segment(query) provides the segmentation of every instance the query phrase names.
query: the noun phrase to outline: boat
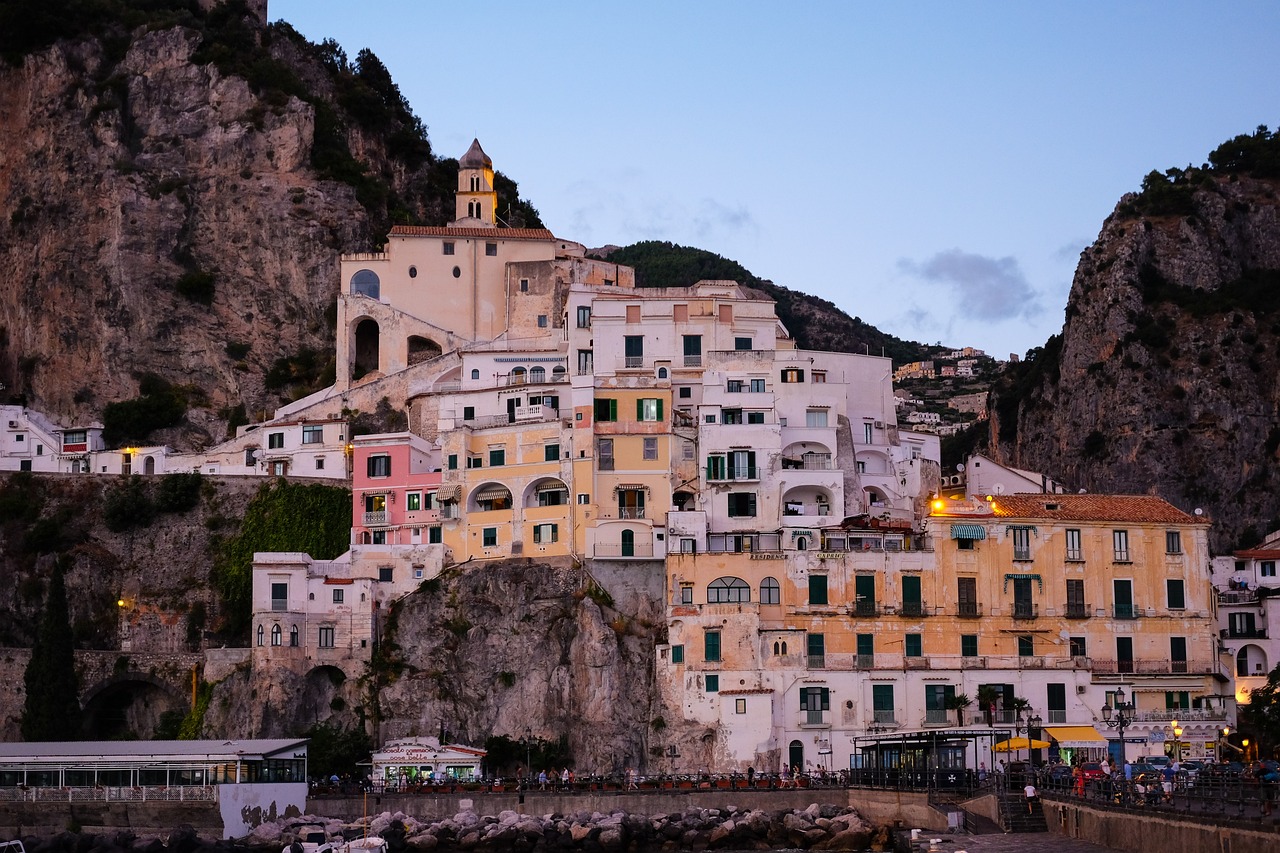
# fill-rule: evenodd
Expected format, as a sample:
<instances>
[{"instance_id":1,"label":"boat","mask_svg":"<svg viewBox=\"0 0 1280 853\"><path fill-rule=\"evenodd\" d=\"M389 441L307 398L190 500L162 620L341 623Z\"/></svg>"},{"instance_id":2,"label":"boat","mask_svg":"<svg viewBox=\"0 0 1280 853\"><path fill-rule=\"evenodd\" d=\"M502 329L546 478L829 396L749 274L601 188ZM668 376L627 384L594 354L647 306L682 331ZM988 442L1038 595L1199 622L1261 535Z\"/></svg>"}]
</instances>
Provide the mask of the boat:
<instances>
[{"instance_id":1,"label":"boat","mask_svg":"<svg viewBox=\"0 0 1280 853\"><path fill-rule=\"evenodd\" d=\"M294 840L283 847L282 853L337 853L339 847L345 847L345 843L340 838L337 842L331 840L323 828L315 826L305 826L297 829L294 833Z\"/></svg>"},{"instance_id":2,"label":"boat","mask_svg":"<svg viewBox=\"0 0 1280 853\"><path fill-rule=\"evenodd\" d=\"M369 835L356 838L334 847L334 853L387 853L388 847L386 840L380 836L374 835Z\"/></svg>"}]
</instances>

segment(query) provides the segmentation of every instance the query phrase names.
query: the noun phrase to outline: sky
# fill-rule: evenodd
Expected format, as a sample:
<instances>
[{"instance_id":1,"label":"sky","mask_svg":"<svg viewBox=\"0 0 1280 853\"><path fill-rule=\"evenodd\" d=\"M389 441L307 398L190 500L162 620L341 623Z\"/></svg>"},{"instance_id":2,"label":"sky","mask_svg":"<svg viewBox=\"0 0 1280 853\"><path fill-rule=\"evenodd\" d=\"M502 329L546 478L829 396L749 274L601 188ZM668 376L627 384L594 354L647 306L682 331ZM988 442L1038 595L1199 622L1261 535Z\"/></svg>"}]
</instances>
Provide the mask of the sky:
<instances>
[{"instance_id":1,"label":"sky","mask_svg":"<svg viewBox=\"0 0 1280 853\"><path fill-rule=\"evenodd\" d=\"M387 66L441 156L459 157L477 137L498 170L513 178L555 235L594 247L656 239L701 248L738 261L759 277L824 298L890 334L927 343L978 347L997 357L1023 353L1060 331L1075 265L1123 194L1137 190L1148 171L1204 163L1217 144L1262 125L1280 126L1275 70L1280 2L1047 2L756 2L752 0L433 3L411 0L270 0L269 17L286 20L311 41L334 38L352 58L367 47Z\"/></svg>"}]
</instances>

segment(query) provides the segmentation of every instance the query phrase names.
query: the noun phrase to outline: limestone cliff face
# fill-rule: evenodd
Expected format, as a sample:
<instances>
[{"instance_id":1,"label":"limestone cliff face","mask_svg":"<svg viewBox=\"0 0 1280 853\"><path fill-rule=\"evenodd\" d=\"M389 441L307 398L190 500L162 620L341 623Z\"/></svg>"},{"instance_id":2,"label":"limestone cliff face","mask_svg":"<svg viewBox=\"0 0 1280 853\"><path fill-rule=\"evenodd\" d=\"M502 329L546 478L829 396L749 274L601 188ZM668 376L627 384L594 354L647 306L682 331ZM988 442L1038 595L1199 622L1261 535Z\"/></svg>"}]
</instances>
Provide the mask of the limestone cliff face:
<instances>
[{"instance_id":1,"label":"limestone cliff face","mask_svg":"<svg viewBox=\"0 0 1280 853\"><path fill-rule=\"evenodd\" d=\"M1280 526L1280 489L1277 350L1280 335L1280 182L1241 175L1214 175L1199 181L1180 215L1143 215L1139 196L1126 197L1107 220L1097 241L1082 254L1068 303L1064 328L1033 362L1011 372L994 396L993 433L1004 461L1044 472L1077 488L1118 493L1154 492L1189 511L1201 507L1213 521L1213 547L1223 549L1251 541L1257 533Z\"/></svg>"}]
</instances>

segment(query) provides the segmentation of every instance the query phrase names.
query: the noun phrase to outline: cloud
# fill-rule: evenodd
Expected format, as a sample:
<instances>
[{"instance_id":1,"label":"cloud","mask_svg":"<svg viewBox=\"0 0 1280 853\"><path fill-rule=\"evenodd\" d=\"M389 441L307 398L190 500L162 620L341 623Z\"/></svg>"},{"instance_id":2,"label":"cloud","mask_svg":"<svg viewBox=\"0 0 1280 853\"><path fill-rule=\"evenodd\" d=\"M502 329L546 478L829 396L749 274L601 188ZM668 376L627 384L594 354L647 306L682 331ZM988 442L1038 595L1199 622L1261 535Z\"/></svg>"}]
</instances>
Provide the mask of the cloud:
<instances>
[{"instance_id":1,"label":"cloud","mask_svg":"<svg viewBox=\"0 0 1280 853\"><path fill-rule=\"evenodd\" d=\"M1020 317L1031 318L1042 313L1038 292L1032 289L1014 257L994 258L954 249L937 254L922 262L905 259L898 261L899 268L910 275L950 289L958 310L972 317L990 320L1006 320Z\"/></svg>"},{"instance_id":2,"label":"cloud","mask_svg":"<svg viewBox=\"0 0 1280 853\"><path fill-rule=\"evenodd\" d=\"M1055 251L1052 256L1054 260L1061 261L1074 262L1078 261L1082 252L1090 245L1090 241L1080 238L1064 245Z\"/></svg>"}]
</instances>

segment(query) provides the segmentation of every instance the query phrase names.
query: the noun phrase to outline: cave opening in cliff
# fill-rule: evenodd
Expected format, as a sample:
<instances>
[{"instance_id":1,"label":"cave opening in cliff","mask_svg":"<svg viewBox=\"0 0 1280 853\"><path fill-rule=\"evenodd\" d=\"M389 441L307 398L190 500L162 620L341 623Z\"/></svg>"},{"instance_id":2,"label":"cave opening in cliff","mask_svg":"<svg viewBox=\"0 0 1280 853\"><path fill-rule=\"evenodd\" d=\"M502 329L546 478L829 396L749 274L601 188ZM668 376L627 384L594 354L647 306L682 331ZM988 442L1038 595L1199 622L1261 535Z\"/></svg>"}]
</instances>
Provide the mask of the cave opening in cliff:
<instances>
[{"instance_id":1,"label":"cave opening in cliff","mask_svg":"<svg viewBox=\"0 0 1280 853\"><path fill-rule=\"evenodd\" d=\"M88 698L85 705L83 719L83 736L91 740L144 739L155 737L164 715L172 711L185 711L175 696L153 683L141 680L126 679L112 684Z\"/></svg>"},{"instance_id":2,"label":"cave opening in cliff","mask_svg":"<svg viewBox=\"0 0 1280 853\"><path fill-rule=\"evenodd\" d=\"M358 323L355 329L355 336L354 357L352 361L352 379L358 379L367 374L379 370L380 329L376 321L366 317Z\"/></svg>"},{"instance_id":3,"label":"cave opening in cliff","mask_svg":"<svg viewBox=\"0 0 1280 853\"><path fill-rule=\"evenodd\" d=\"M433 341L419 336L409 336L408 341L407 365L414 365L438 357L442 352L441 346Z\"/></svg>"}]
</instances>

